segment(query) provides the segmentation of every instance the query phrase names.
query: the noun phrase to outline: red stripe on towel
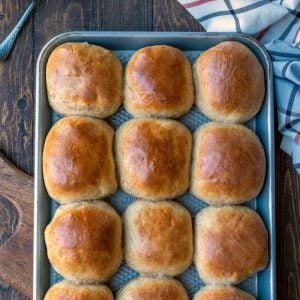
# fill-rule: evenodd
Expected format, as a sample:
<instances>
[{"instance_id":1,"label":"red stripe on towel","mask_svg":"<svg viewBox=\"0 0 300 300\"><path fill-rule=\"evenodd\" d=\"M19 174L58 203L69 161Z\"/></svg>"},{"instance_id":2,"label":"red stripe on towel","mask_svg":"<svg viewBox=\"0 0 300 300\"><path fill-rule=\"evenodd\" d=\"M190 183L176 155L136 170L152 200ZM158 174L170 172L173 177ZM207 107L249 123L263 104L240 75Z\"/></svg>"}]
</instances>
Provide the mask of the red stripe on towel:
<instances>
[{"instance_id":1,"label":"red stripe on towel","mask_svg":"<svg viewBox=\"0 0 300 300\"><path fill-rule=\"evenodd\" d=\"M269 30L271 27L270 25L269 27L268 27L261 31L257 37L257 41L258 39L260 41L265 35Z\"/></svg>"},{"instance_id":2,"label":"red stripe on towel","mask_svg":"<svg viewBox=\"0 0 300 300\"><path fill-rule=\"evenodd\" d=\"M299 28L296 33L293 40L293 43L295 43L299 41L300 41L300 28Z\"/></svg>"},{"instance_id":3,"label":"red stripe on towel","mask_svg":"<svg viewBox=\"0 0 300 300\"><path fill-rule=\"evenodd\" d=\"M191 8L197 6L199 6L208 2L214 1L216 0L199 0L195 1L192 1L194 2L187 3L183 5L185 9Z\"/></svg>"}]
</instances>

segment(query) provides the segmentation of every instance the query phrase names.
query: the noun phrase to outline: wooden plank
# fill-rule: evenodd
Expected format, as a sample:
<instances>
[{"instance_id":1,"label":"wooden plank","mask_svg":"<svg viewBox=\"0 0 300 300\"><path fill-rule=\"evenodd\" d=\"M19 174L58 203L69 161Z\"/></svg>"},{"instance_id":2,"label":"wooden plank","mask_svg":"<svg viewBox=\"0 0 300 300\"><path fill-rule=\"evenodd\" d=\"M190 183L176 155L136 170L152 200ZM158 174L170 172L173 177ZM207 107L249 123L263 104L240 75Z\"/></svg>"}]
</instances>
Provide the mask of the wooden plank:
<instances>
[{"instance_id":1,"label":"wooden plank","mask_svg":"<svg viewBox=\"0 0 300 300\"><path fill-rule=\"evenodd\" d=\"M284 153L279 148L282 136L278 133L276 135L276 181L276 207L277 249L277 299L298 300L300 299L300 222L300 177L294 170L291 158Z\"/></svg>"},{"instance_id":2,"label":"wooden plank","mask_svg":"<svg viewBox=\"0 0 300 300\"><path fill-rule=\"evenodd\" d=\"M0 196L0 217L1 215L0 224L0 248L6 240L10 237L13 232L18 221L18 214L16 208L6 199ZM6 300L11 299L15 299L24 300L28 298L17 291L13 288L1 282L0 287L0 299Z\"/></svg>"},{"instance_id":3,"label":"wooden plank","mask_svg":"<svg viewBox=\"0 0 300 300\"><path fill-rule=\"evenodd\" d=\"M19 167L26 172L32 174L33 172L33 121L34 117L33 106L33 80L32 75L33 71L31 55L33 46L32 31L32 23L30 20L22 30L9 58L6 62L0 62L0 98L0 110L1 114L0 133L0 150L5 154ZM0 22L0 40L4 39L12 29L31 1L17 1L4 0L0 2L0 14L3 18Z\"/></svg>"},{"instance_id":4,"label":"wooden plank","mask_svg":"<svg viewBox=\"0 0 300 300\"><path fill-rule=\"evenodd\" d=\"M0 277L5 283L10 284L19 291L31 298L32 292L32 272L33 250L33 178L23 172L12 164L0 153L0 196L4 197L14 206L18 213L18 221L16 229L6 242L0 246Z\"/></svg>"},{"instance_id":5,"label":"wooden plank","mask_svg":"<svg viewBox=\"0 0 300 300\"><path fill-rule=\"evenodd\" d=\"M38 7L34 19L34 63L35 63L38 55L43 46L52 38L57 35L64 32L80 30L92 30L92 15L93 3L97 1L87 0L80 0L74 1L62 0L60 1L43 1ZM98 9L96 6L94 9Z\"/></svg>"},{"instance_id":6,"label":"wooden plank","mask_svg":"<svg viewBox=\"0 0 300 300\"><path fill-rule=\"evenodd\" d=\"M33 67L32 63L33 35L32 21L29 20L21 32L8 60L0 63L0 111L1 115L0 132L0 150L10 158L16 165L29 174L33 174L33 124L34 120L33 97ZM30 0L17 1L4 0L0 2L0 40L3 40L12 29L31 2ZM0 231L0 244L1 246L14 231L18 219L18 215L15 208L5 199L1 197L0 206L0 227L5 229ZM0 287L0 299L28 299L12 288L2 284Z\"/></svg>"},{"instance_id":7,"label":"wooden plank","mask_svg":"<svg viewBox=\"0 0 300 300\"><path fill-rule=\"evenodd\" d=\"M114 0L110 1L100 0L88 0L66 1L56 1L55 3L52 1L44 1L37 9L34 20L34 59L35 61L43 45L50 39L58 34L69 31L80 30L152 30L152 0L146 0L142 1L136 0L130 0L124 1Z\"/></svg>"},{"instance_id":8,"label":"wooden plank","mask_svg":"<svg viewBox=\"0 0 300 300\"><path fill-rule=\"evenodd\" d=\"M128 1L113 0L107 1L103 0L101 1L95 1L100 5L97 5L98 9L93 9L94 14L93 15L94 23L97 30L101 30L140 31L147 31L152 30L152 0L126 0Z\"/></svg>"},{"instance_id":9,"label":"wooden plank","mask_svg":"<svg viewBox=\"0 0 300 300\"><path fill-rule=\"evenodd\" d=\"M175 0L168 0L164 1L158 0L153 0L153 30L156 31L205 31L198 22Z\"/></svg>"}]
</instances>

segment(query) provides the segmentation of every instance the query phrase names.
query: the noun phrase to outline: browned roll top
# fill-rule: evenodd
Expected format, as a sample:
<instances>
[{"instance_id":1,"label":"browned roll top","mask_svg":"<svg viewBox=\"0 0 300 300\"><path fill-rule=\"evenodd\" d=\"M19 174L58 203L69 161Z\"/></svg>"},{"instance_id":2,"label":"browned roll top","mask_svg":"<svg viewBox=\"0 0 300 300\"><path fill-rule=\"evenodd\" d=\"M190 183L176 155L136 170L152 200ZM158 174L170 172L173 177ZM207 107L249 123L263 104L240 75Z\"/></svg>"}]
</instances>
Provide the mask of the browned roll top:
<instances>
[{"instance_id":1,"label":"browned roll top","mask_svg":"<svg viewBox=\"0 0 300 300\"><path fill-rule=\"evenodd\" d=\"M125 123L117 130L116 137L116 153L120 179L120 185L128 193L141 198L153 200L170 199L175 197L185 192L188 186L189 180L189 174L190 158L192 143L191 135L187 128L178 122L170 120L146 119L134 119Z\"/></svg>"},{"instance_id":2,"label":"browned roll top","mask_svg":"<svg viewBox=\"0 0 300 300\"><path fill-rule=\"evenodd\" d=\"M47 249L48 257L55 270L67 279L77 282L88 283L103 282L110 278L118 268L122 260L121 237L122 229L120 217L111 206L102 201L85 201L62 206L57 210L53 219L47 227L45 231L45 238Z\"/></svg>"},{"instance_id":3,"label":"browned roll top","mask_svg":"<svg viewBox=\"0 0 300 300\"><path fill-rule=\"evenodd\" d=\"M264 150L257 136L250 130L243 125L235 124L224 124L211 122L199 127L194 136L194 145L193 162L191 176L191 192L200 199L212 205L217 204L239 204L256 197L259 193L264 183L266 168L266 162Z\"/></svg>"},{"instance_id":4,"label":"browned roll top","mask_svg":"<svg viewBox=\"0 0 300 300\"><path fill-rule=\"evenodd\" d=\"M261 65L256 57L247 47L240 43L231 41L227 41L209 49L200 55L194 66L194 73L196 93L196 104L202 113L214 121L234 122L243 123L252 118L259 110L263 102L265 90L264 73Z\"/></svg>"},{"instance_id":5,"label":"browned roll top","mask_svg":"<svg viewBox=\"0 0 300 300\"><path fill-rule=\"evenodd\" d=\"M268 260L268 233L263 222L257 213L249 208L237 206L213 207L209 207L202 209L196 217L195 224L195 264L200 276L205 283L210 284L236 284L242 281L266 267Z\"/></svg>"},{"instance_id":6,"label":"browned roll top","mask_svg":"<svg viewBox=\"0 0 300 300\"><path fill-rule=\"evenodd\" d=\"M134 115L141 116L157 116L174 117L179 116L187 112L191 107L194 101L194 97L191 66L189 62L182 52L178 49L164 45L144 47L135 53L128 63L125 76L125 97L124 104L126 109Z\"/></svg>"},{"instance_id":7,"label":"browned roll top","mask_svg":"<svg viewBox=\"0 0 300 300\"><path fill-rule=\"evenodd\" d=\"M115 165L112 151L113 135L114 133L111 127L103 121L90 118L73 116L64 118L59 121L52 127L47 136L44 147L43 156L43 170L45 185L50 196L61 203L65 203L83 200L91 200L105 197L115 191L117 187Z\"/></svg>"},{"instance_id":8,"label":"browned roll top","mask_svg":"<svg viewBox=\"0 0 300 300\"><path fill-rule=\"evenodd\" d=\"M53 51L49 57L46 68L46 82L49 102L53 109L59 113L66 115L78 115L104 118L116 112L121 102L122 71L122 67L117 57L110 51L99 46L93 45L86 43L67 43L59 46Z\"/></svg>"}]
</instances>

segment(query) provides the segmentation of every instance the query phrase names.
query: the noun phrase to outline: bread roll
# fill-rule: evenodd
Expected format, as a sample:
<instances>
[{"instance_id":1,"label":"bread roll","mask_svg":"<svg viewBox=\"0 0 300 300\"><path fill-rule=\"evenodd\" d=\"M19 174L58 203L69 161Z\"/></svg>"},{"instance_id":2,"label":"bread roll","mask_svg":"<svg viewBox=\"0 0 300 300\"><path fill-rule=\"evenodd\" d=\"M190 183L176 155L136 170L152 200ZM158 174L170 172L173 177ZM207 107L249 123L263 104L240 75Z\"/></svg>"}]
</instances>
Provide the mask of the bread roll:
<instances>
[{"instance_id":1,"label":"bread roll","mask_svg":"<svg viewBox=\"0 0 300 300\"><path fill-rule=\"evenodd\" d=\"M191 175L191 185L190 190L192 194L211 205L230 204L240 204L256 197L259 193L264 183L266 168L266 161L263 147L257 136L250 130L243 125L233 124L225 124L210 122L198 128L194 135L194 144L193 161Z\"/></svg>"},{"instance_id":2,"label":"bread roll","mask_svg":"<svg viewBox=\"0 0 300 300\"><path fill-rule=\"evenodd\" d=\"M116 133L116 146L115 150L121 186L124 191L136 197L152 200L156 200L171 199L182 194L187 190L189 182L189 177L190 157L192 145L192 140L191 135L187 128L179 122L171 120L147 119L133 119L120 126Z\"/></svg>"},{"instance_id":3,"label":"bread roll","mask_svg":"<svg viewBox=\"0 0 300 300\"><path fill-rule=\"evenodd\" d=\"M195 224L195 254L194 261L200 277L207 284L237 284L242 281L265 268L268 262L268 233L263 222L257 213L249 208L238 206L227 206L223 207L209 207L202 209L196 217Z\"/></svg>"},{"instance_id":4,"label":"bread roll","mask_svg":"<svg viewBox=\"0 0 300 300\"><path fill-rule=\"evenodd\" d=\"M133 115L147 117L153 116L162 117L178 117L188 112L194 101L194 94L191 65L181 50L165 45L157 45L140 49L134 54L128 63L125 75L125 93L124 104L127 111Z\"/></svg>"},{"instance_id":5,"label":"bread roll","mask_svg":"<svg viewBox=\"0 0 300 300\"><path fill-rule=\"evenodd\" d=\"M46 81L49 104L57 112L64 115L78 115L105 118L116 112L121 103L122 73L122 67L120 61L111 51L95 45L91 45L87 43L66 43L59 46L53 51L49 57L46 68Z\"/></svg>"},{"instance_id":6,"label":"bread roll","mask_svg":"<svg viewBox=\"0 0 300 300\"><path fill-rule=\"evenodd\" d=\"M84 117L74 116L64 118L60 120L52 127L47 136L44 147L43 156L43 172L45 184L50 197L61 203L68 203L76 201L103 198L115 192L117 188L115 164L112 151L113 136L114 134L113 129L106 123L100 120Z\"/></svg>"},{"instance_id":7,"label":"bread roll","mask_svg":"<svg viewBox=\"0 0 300 300\"><path fill-rule=\"evenodd\" d=\"M189 267L192 262L193 250L193 243L192 222L190 213L182 206L176 202L164 201L157 202L137 200L128 207L123 216L124 229L125 259L128 265L135 270L141 273L156 273L174 276L183 272Z\"/></svg>"},{"instance_id":8,"label":"bread roll","mask_svg":"<svg viewBox=\"0 0 300 300\"><path fill-rule=\"evenodd\" d=\"M60 206L57 210L50 224L46 227L45 236L48 258L54 269L66 279L82 283L92 283L105 282L117 271L122 259L122 245L121 241L122 227L120 217L112 207L103 201L86 201Z\"/></svg>"},{"instance_id":9,"label":"bread roll","mask_svg":"<svg viewBox=\"0 0 300 300\"><path fill-rule=\"evenodd\" d=\"M81 284L83 285L73 283L69 281L63 280L50 288L45 296L44 300L113 300L114 298L112 292L104 285L95 285Z\"/></svg>"},{"instance_id":10,"label":"bread roll","mask_svg":"<svg viewBox=\"0 0 300 300\"><path fill-rule=\"evenodd\" d=\"M228 286L213 285L211 286L206 286L199 290L194 296L193 300L255 300L255 298L251 295L237 288Z\"/></svg>"},{"instance_id":11,"label":"bread roll","mask_svg":"<svg viewBox=\"0 0 300 300\"><path fill-rule=\"evenodd\" d=\"M176 280L172 279L164 278L155 278L139 277L131 281L126 285L117 293L116 298L118 300L156 300L160 299L167 300L187 300L189 299L187 294L181 283Z\"/></svg>"},{"instance_id":12,"label":"bread roll","mask_svg":"<svg viewBox=\"0 0 300 300\"><path fill-rule=\"evenodd\" d=\"M260 109L263 102L265 91L264 72L260 63L254 54L245 46L239 42L227 41L219 44L202 53L194 65L194 78L196 94L196 104L200 111L209 118L215 121L244 123L256 115Z\"/></svg>"}]
</instances>

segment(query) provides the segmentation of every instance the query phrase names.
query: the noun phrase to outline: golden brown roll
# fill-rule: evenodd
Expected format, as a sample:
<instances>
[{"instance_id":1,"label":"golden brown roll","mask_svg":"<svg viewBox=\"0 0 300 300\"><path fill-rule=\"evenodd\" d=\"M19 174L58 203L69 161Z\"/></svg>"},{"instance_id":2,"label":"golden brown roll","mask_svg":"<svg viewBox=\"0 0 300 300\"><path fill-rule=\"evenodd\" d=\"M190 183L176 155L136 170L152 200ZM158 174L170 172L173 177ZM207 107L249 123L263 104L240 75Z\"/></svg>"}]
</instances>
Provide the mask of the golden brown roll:
<instances>
[{"instance_id":1,"label":"golden brown roll","mask_svg":"<svg viewBox=\"0 0 300 300\"><path fill-rule=\"evenodd\" d=\"M211 48L203 53L194 64L194 78L196 94L196 104L200 111L209 118L215 121L234 122L243 123L255 116L260 109L263 101L265 92L264 73L263 68L256 57L247 47L242 44L237 42L228 41L220 43L216 46Z\"/></svg>"},{"instance_id":2,"label":"golden brown roll","mask_svg":"<svg viewBox=\"0 0 300 300\"><path fill-rule=\"evenodd\" d=\"M256 197L259 193L263 185L266 171L266 161L263 147L257 136L250 130L243 125L233 124L225 124L212 122L204 125L197 129L194 135L194 144L193 161L191 175L191 193L202 200L212 205L227 204L240 204Z\"/></svg>"},{"instance_id":3,"label":"golden brown roll","mask_svg":"<svg viewBox=\"0 0 300 300\"><path fill-rule=\"evenodd\" d=\"M125 247L124 251L125 259L128 265L135 270L141 273L156 273L174 276L179 274L186 270L192 262L193 252L193 243L192 222L190 213L182 206L176 202L164 201L155 202L142 200L136 200L133 204L129 205L123 216L124 230L125 237L124 238Z\"/></svg>"},{"instance_id":4,"label":"golden brown roll","mask_svg":"<svg viewBox=\"0 0 300 300\"><path fill-rule=\"evenodd\" d=\"M122 248L121 237L122 231L121 218L111 206L102 201L84 201L61 206L57 210L50 224L46 227L45 234L45 239L49 261L57 272L65 278L76 282L89 283L105 282L117 271L122 259Z\"/></svg>"},{"instance_id":5,"label":"golden brown roll","mask_svg":"<svg viewBox=\"0 0 300 300\"><path fill-rule=\"evenodd\" d=\"M194 101L194 95L192 73L191 66L188 60L180 50L166 45L158 45L143 48L136 52L129 61L126 69L125 78L125 93L124 104L127 111L135 116L139 116L148 117L152 116L165 117L178 117L188 112Z\"/></svg>"},{"instance_id":6,"label":"golden brown roll","mask_svg":"<svg viewBox=\"0 0 300 300\"><path fill-rule=\"evenodd\" d=\"M251 295L237 288L228 286L223 286L213 285L211 286L206 286L197 292L194 296L193 300L255 300L255 298Z\"/></svg>"},{"instance_id":7,"label":"golden brown roll","mask_svg":"<svg viewBox=\"0 0 300 300\"><path fill-rule=\"evenodd\" d=\"M163 278L139 277L131 281L126 285L117 293L116 298L118 300L161 300L159 299L168 300L188 300L188 296L185 290L182 285L179 281L173 279Z\"/></svg>"},{"instance_id":8,"label":"golden brown roll","mask_svg":"<svg viewBox=\"0 0 300 300\"><path fill-rule=\"evenodd\" d=\"M187 128L179 122L171 120L145 119L133 119L123 124L116 132L116 155L121 187L124 191L137 197L152 200L171 199L182 194L187 190L189 182L189 176L190 158L192 143L191 135Z\"/></svg>"},{"instance_id":9,"label":"golden brown roll","mask_svg":"<svg viewBox=\"0 0 300 300\"><path fill-rule=\"evenodd\" d=\"M265 225L257 213L249 208L238 206L227 206L223 207L209 207L205 208L196 216L195 225L195 254L194 261L200 277L207 284L237 284L247 278L266 267L268 260L268 234Z\"/></svg>"},{"instance_id":10,"label":"golden brown roll","mask_svg":"<svg viewBox=\"0 0 300 300\"><path fill-rule=\"evenodd\" d=\"M45 296L44 300L113 300L114 298L112 293L109 288L104 285L94 285L82 284L82 285L70 282L70 281L63 280L50 288Z\"/></svg>"},{"instance_id":11,"label":"golden brown roll","mask_svg":"<svg viewBox=\"0 0 300 300\"><path fill-rule=\"evenodd\" d=\"M105 118L116 112L121 103L122 73L122 67L120 62L116 56L110 51L99 46L91 45L87 43L67 43L59 46L53 51L49 57L46 68L46 80L48 99L50 106L57 112L64 115L78 115Z\"/></svg>"},{"instance_id":12,"label":"golden brown roll","mask_svg":"<svg viewBox=\"0 0 300 300\"><path fill-rule=\"evenodd\" d=\"M108 124L103 121L91 118L75 116L63 118L52 127L47 136L44 147L43 156L43 172L46 188L50 196L57 201L61 203L68 203L76 201L103 198L115 192L117 188L117 183L115 165L112 146L114 133L112 128Z\"/></svg>"}]
</instances>

